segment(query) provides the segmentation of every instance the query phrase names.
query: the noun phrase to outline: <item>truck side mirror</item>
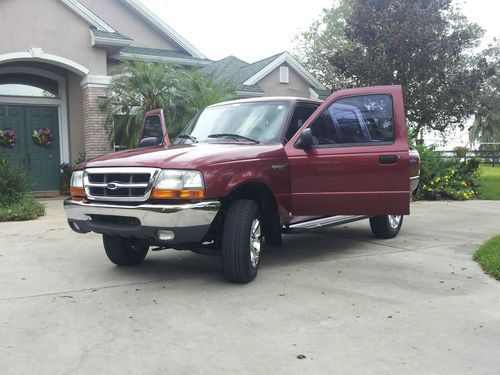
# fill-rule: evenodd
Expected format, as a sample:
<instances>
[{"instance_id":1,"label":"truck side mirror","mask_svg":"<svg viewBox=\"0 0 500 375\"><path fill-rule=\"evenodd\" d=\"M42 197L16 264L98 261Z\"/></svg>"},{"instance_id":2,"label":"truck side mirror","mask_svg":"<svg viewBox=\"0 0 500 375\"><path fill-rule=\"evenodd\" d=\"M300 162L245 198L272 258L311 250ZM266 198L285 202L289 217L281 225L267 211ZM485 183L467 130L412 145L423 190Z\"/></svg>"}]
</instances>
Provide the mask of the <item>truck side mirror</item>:
<instances>
[{"instance_id":1,"label":"truck side mirror","mask_svg":"<svg viewBox=\"0 0 500 375\"><path fill-rule=\"evenodd\" d=\"M141 139L138 145L138 148L156 146L160 144L160 140L156 137L148 137Z\"/></svg>"},{"instance_id":2,"label":"truck side mirror","mask_svg":"<svg viewBox=\"0 0 500 375\"><path fill-rule=\"evenodd\" d=\"M302 149L308 149L312 147L313 143L313 138L312 133L310 128L305 128L301 133L296 146Z\"/></svg>"}]
</instances>

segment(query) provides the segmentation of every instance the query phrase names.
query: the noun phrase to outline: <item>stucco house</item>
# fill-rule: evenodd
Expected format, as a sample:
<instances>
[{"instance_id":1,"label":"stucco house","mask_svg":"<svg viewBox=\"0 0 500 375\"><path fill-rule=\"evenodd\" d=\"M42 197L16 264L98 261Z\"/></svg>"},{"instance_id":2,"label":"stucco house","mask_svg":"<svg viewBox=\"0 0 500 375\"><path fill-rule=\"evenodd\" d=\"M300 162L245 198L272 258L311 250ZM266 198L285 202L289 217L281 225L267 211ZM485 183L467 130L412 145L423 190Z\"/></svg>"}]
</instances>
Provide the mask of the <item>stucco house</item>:
<instances>
[{"instance_id":1,"label":"stucco house","mask_svg":"<svg viewBox=\"0 0 500 375\"><path fill-rule=\"evenodd\" d=\"M279 95L316 96L322 97L324 88L288 53L280 54L250 65L234 57L214 62L208 59L191 44L137 0L0 0L0 111L0 155L27 169L34 182L34 190L41 191L59 190L59 164L76 160L82 152L89 158L109 152L108 135L104 125L107 114L100 109L101 97L105 97L114 69L122 60L141 59L152 62L167 61L189 69L198 68L205 69L208 74L219 74L223 66L239 74L227 75L237 86L239 96Z\"/></svg>"}]
</instances>

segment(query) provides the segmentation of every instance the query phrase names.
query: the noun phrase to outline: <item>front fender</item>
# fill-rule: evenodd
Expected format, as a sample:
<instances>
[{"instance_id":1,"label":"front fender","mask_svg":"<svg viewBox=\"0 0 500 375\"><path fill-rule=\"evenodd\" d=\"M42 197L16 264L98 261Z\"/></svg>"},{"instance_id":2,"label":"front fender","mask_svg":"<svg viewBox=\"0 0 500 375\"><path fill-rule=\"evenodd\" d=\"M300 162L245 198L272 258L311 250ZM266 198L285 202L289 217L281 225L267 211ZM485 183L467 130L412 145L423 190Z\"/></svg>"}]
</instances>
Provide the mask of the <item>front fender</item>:
<instances>
[{"instance_id":1,"label":"front fender","mask_svg":"<svg viewBox=\"0 0 500 375\"><path fill-rule=\"evenodd\" d=\"M244 160L227 162L222 165L217 164L209 166L202 171L205 179L206 193L207 199L219 199L227 196L236 189L250 183L260 183L266 186L273 194L281 211L289 212L290 204L290 178L288 164L285 158L268 158L264 159Z\"/></svg>"}]
</instances>

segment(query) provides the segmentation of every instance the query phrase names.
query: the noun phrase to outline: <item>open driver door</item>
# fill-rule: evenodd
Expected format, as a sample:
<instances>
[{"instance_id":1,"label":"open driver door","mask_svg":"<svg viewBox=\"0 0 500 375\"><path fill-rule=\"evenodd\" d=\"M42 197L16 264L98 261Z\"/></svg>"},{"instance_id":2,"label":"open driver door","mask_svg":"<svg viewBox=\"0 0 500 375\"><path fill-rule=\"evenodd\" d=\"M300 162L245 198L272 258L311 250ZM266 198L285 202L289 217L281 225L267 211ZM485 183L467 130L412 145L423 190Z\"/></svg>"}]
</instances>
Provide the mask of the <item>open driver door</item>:
<instances>
[{"instance_id":1,"label":"open driver door","mask_svg":"<svg viewBox=\"0 0 500 375\"><path fill-rule=\"evenodd\" d=\"M167 128L163 109L157 109L146 112L139 133L138 141L139 147L161 145L165 147L169 146L171 143L167 132Z\"/></svg>"},{"instance_id":2,"label":"open driver door","mask_svg":"<svg viewBox=\"0 0 500 375\"><path fill-rule=\"evenodd\" d=\"M337 91L330 96L309 118L285 147L289 162L291 177L291 207L293 216L374 215L409 215L410 186L409 175L409 150L407 138L402 86L381 86Z\"/></svg>"}]
</instances>

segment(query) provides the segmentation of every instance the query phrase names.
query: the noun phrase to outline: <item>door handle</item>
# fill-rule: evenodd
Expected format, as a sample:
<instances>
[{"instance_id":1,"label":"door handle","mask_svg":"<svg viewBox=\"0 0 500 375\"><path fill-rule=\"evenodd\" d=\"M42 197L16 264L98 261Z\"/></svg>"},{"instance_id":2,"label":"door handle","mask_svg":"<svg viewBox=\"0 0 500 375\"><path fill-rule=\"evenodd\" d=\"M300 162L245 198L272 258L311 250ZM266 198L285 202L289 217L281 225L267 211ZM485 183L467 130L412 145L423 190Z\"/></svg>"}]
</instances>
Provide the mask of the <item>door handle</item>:
<instances>
[{"instance_id":1,"label":"door handle","mask_svg":"<svg viewBox=\"0 0 500 375\"><path fill-rule=\"evenodd\" d=\"M397 162L398 159L399 161L399 156L395 155L380 155L379 158L379 163L382 164L393 164Z\"/></svg>"},{"instance_id":2,"label":"door handle","mask_svg":"<svg viewBox=\"0 0 500 375\"><path fill-rule=\"evenodd\" d=\"M28 170L31 170L31 154L29 153L27 154Z\"/></svg>"}]
</instances>

